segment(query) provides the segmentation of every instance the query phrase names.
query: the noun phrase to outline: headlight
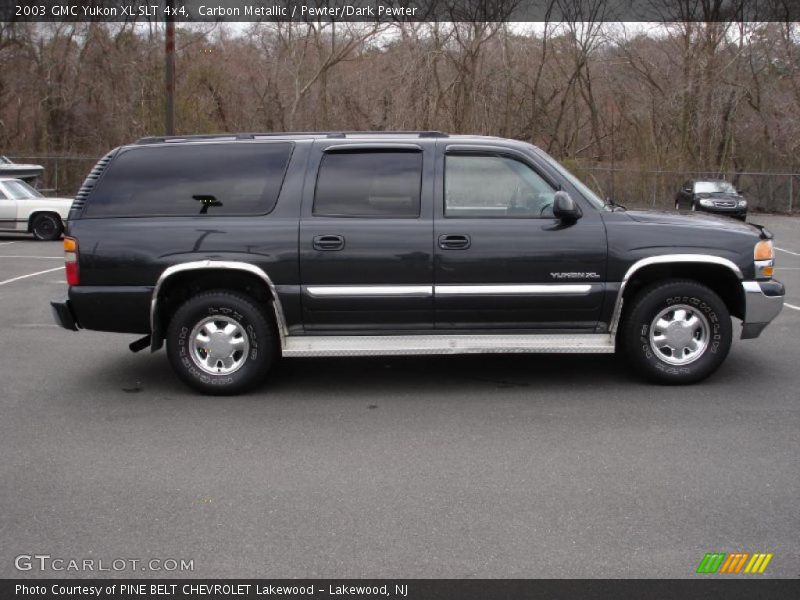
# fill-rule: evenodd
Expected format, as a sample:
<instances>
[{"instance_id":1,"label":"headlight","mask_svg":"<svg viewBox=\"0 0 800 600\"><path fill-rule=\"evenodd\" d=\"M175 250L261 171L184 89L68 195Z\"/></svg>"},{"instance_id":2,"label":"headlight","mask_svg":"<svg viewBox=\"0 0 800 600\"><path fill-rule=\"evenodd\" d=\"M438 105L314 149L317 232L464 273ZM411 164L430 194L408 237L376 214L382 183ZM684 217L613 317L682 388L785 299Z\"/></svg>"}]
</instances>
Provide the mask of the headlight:
<instances>
[{"instance_id":1,"label":"headlight","mask_svg":"<svg viewBox=\"0 0 800 600\"><path fill-rule=\"evenodd\" d=\"M737 205L739 208L743 208L747 206L747 201L745 200L739 200L737 204Z\"/></svg>"},{"instance_id":2,"label":"headlight","mask_svg":"<svg viewBox=\"0 0 800 600\"><path fill-rule=\"evenodd\" d=\"M714 205L713 201L709 199L701 199L700 201L700 205L706 207L713 207Z\"/></svg>"},{"instance_id":3,"label":"headlight","mask_svg":"<svg viewBox=\"0 0 800 600\"><path fill-rule=\"evenodd\" d=\"M772 240L761 240L754 246L754 261L756 278L763 279L768 279L772 277L774 273L774 249Z\"/></svg>"}]
</instances>

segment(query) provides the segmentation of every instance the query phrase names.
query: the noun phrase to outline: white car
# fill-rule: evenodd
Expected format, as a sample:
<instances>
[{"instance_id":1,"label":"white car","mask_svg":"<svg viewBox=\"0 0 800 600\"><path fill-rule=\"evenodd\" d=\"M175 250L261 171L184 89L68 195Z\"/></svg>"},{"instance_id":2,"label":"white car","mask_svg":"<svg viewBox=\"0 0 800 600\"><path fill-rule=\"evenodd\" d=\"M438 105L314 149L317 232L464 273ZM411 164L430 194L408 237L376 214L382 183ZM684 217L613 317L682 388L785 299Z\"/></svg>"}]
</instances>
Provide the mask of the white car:
<instances>
[{"instance_id":1,"label":"white car","mask_svg":"<svg viewBox=\"0 0 800 600\"><path fill-rule=\"evenodd\" d=\"M72 203L72 199L64 198L51 198L45 197L22 180L13 178L0 178L0 231L7 231L32 233L37 240L56 240L62 235Z\"/></svg>"}]
</instances>

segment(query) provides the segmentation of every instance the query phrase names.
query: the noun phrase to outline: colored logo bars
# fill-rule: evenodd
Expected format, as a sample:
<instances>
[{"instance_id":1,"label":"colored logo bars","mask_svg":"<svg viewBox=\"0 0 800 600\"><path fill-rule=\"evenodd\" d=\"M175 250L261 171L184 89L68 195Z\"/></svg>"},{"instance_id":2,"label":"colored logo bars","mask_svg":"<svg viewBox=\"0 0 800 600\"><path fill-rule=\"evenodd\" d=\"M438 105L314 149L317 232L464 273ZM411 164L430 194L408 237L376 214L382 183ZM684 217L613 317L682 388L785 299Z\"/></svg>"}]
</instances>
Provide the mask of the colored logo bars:
<instances>
[{"instance_id":1,"label":"colored logo bars","mask_svg":"<svg viewBox=\"0 0 800 600\"><path fill-rule=\"evenodd\" d=\"M697 573L708 574L721 573L719 574L758 573L764 573L767 566L773 557L773 553L751 553L706 553L696 570Z\"/></svg>"}]
</instances>

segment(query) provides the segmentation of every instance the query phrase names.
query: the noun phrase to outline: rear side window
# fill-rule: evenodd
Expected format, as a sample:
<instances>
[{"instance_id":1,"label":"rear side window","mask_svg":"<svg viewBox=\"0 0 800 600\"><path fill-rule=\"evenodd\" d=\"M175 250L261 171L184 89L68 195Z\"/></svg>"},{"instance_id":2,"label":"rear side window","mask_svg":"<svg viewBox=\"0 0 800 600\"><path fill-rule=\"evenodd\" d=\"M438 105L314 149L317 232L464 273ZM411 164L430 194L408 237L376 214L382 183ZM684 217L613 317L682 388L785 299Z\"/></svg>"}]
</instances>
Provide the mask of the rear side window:
<instances>
[{"instance_id":1,"label":"rear side window","mask_svg":"<svg viewBox=\"0 0 800 600\"><path fill-rule=\"evenodd\" d=\"M422 170L422 153L411 151L370 151L366 152L339 152L325 154L320 165L312 213L316 216L392 218L417 218L420 213L420 197Z\"/></svg>"},{"instance_id":2,"label":"rear side window","mask_svg":"<svg viewBox=\"0 0 800 600\"><path fill-rule=\"evenodd\" d=\"M256 215L270 212L277 201L292 148L289 143L215 143L133 148L124 150L114 159L89 197L84 214L89 217L178 216L211 215Z\"/></svg>"}]
</instances>

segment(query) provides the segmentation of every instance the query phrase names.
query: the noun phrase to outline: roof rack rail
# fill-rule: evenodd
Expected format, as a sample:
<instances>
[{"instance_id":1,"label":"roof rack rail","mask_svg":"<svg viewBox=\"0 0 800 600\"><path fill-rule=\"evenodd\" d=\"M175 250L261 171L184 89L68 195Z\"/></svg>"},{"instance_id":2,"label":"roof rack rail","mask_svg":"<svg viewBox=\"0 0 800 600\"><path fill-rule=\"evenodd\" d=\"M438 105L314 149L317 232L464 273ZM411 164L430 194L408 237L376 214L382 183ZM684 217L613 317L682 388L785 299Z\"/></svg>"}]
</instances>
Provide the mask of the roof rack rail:
<instances>
[{"instance_id":1,"label":"roof rack rail","mask_svg":"<svg viewBox=\"0 0 800 600\"><path fill-rule=\"evenodd\" d=\"M189 135L183 136L179 135L163 136L151 136L140 138L135 142L137 145L146 144L177 142L196 140L231 139L229 140L242 139L252 139L252 134L200 134L198 135Z\"/></svg>"},{"instance_id":2,"label":"roof rack rail","mask_svg":"<svg viewBox=\"0 0 800 600\"><path fill-rule=\"evenodd\" d=\"M155 136L148 136L138 139L134 144L139 145L161 143L173 143L189 141L216 140L251 140L261 138L271 137L310 136L322 136L327 132L262 132L248 133L244 133L195 134L187 135Z\"/></svg>"},{"instance_id":3,"label":"roof rack rail","mask_svg":"<svg viewBox=\"0 0 800 600\"><path fill-rule=\"evenodd\" d=\"M209 134L176 135L166 136L149 136L138 139L134 144L141 145L164 143L176 143L192 141L217 140L250 140L273 137L310 136L325 136L332 139L345 138L350 135L360 136L365 135L415 135L421 138L439 138L450 137L446 132L433 131L367 131L289 132L243 133Z\"/></svg>"},{"instance_id":4,"label":"roof rack rail","mask_svg":"<svg viewBox=\"0 0 800 600\"><path fill-rule=\"evenodd\" d=\"M364 135L415 135L421 138L430 138L449 137L448 133L432 130L428 131L406 130L400 130L396 131L389 130L385 131L349 131L327 132L327 138L345 138L349 135L353 135L357 136Z\"/></svg>"}]
</instances>

